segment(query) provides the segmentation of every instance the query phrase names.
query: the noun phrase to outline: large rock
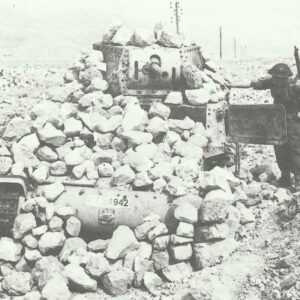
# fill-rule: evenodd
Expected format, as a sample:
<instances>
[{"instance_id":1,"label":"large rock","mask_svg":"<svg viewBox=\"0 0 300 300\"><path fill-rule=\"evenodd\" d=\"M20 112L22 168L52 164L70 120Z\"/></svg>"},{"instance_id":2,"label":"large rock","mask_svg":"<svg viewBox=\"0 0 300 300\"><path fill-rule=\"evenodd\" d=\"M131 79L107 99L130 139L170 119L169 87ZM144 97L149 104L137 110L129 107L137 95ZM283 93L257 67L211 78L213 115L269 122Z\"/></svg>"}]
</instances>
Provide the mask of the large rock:
<instances>
[{"instance_id":1,"label":"large rock","mask_svg":"<svg viewBox=\"0 0 300 300\"><path fill-rule=\"evenodd\" d=\"M0 176L3 175L4 175L8 174L11 169L13 165L13 161L10 157L0 156Z\"/></svg>"},{"instance_id":2,"label":"large rock","mask_svg":"<svg viewBox=\"0 0 300 300\"><path fill-rule=\"evenodd\" d=\"M66 174L67 172L67 167L65 163L66 162L60 161L54 161L50 166L49 170L51 175L56 176L62 176Z\"/></svg>"},{"instance_id":3,"label":"large rock","mask_svg":"<svg viewBox=\"0 0 300 300\"><path fill-rule=\"evenodd\" d=\"M79 235L81 228L81 221L77 218L73 216L71 216L71 217L67 219L66 224L66 231L70 236L75 237L79 236Z\"/></svg>"},{"instance_id":4,"label":"large rock","mask_svg":"<svg viewBox=\"0 0 300 300\"><path fill-rule=\"evenodd\" d=\"M141 28L138 29L137 28L131 37L130 44L137 47L143 47L148 46L153 44L155 39L154 40L154 35L152 30Z\"/></svg>"},{"instance_id":5,"label":"large rock","mask_svg":"<svg viewBox=\"0 0 300 300\"><path fill-rule=\"evenodd\" d=\"M79 101L79 105L80 103L81 107L86 108L94 106L98 108L109 108L113 105L113 101L112 97L108 94L103 94L103 92L101 91L96 91L84 95Z\"/></svg>"},{"instance_id":6,"label":"large rock","mask_svg":"<svg viewBox=\"0 0 300 300\"><path fill-rule=\"evenodd\" d=\"M167 226L163 223L158 223L155 227L148 232L148 238L151 242L152 241L157 237L165 235L168 235L168 230Z\"/></svg>"},{"instance_id":7,"label":"large rock","mask_svg":"<svg viewBox=\"0 0 300 300\"><path fill-rule=\"evenodd\" d=\"M194 65L190 64L186 64L183 68L182 72L187 84L190 88L195 89L201 88L203 87L203 83L202 74L201 70L199 69Z\"/></svg>"},{"instance_id":8,"label":"large rock","mask_svg":"<svg viewBox=\"0 0 300 300\"><path fill-rule=\"evenodd\" d=\"M81 248L85 250L87 250L87 246L86 242L82 239L78 237L75 237L67 239L59 255L59 258L61 262L66 263L68 258L76 249L80 249Z\"/></svg>"},{"instance_id":9,"label":"large rock","mask_svg":"<svg viewBox=\"0 0 300 300\"><path fill-rule=\"evenodd\" d=\"M164 235L166 236L160 236L155 238L153 242L153 247L155 250L159 250L161 251L166 250L167 246L168 247L170 240L170 236L168 235Z\"/></svg>"},{"instance_id":10,"label":"large rock","mask_svg":"<svg viewBox=\"0 0 300 300\"><path fill-rule=\"evenodd\" d=\"M71 137L78 136L82 130L83 129L83 125L81 121L74 118L68 118L64 123L64 133L67 137Z\"/></svg>"},{"instance_id":11,"label":"large rock","mask_svg":"<svg viewBox=\"0 0 300 300\"><path fill-rule=\"evenodd\" d=\"M188 193L188 189L183 180L178 177L172 176L170 179L170 180L167 185L166 190L173 196L182 196L187 194Z\"/></svg>"},{"instance_id":12,"label":"large rock","mask_svg":"<svg viewBox=\"0 0 300 300\"><path fill-rule=\"evenodd\" d=\"M82 71L80 71L79 76L79 82L81 82L86 87L90 85L94 77L95 78L103 78L102 73L97 67L90 67Z\"/></svg>"},{"instance_id":13,"label":"large rock","mask_svg":"<svg viewBox=\"0 0 300 300\"><path fill-rule=\"evenodd\" d=\"M55 275L57 276L54 276L49 280L45 286L42 291L42 299L47 300L60 300L69 299L71 296L71 292L70 292L66 281L64 277L60 275Z\"/></svg>"},{"instance_id":14,"label":"large rock","mask_svg":"<svg viewBox=\"0 0 300 300\"><path fill-rule=\"evenodd\" d=\"M95 50L91 50L84 59L85 66L88 68L91 67L97 67L103 60L103 53L101 51Z\"/></svg>"},{"instance_id":15,"label":"large rock","mask_svg":"<svg viewBox=\"0 0 300 300\"><path fill-rule=\"evenodd\" d=\"M37 226L35 218L33 214L32 213L28 213L26 214L20 214L16 217L13 228L13 235L14 239L20 239L24 237L27 233Z\"/></svg>"},{"instance_id":16,"label":"large rock","mask_svg":"<svg viewBox=\"0 0 300 300\"><path fill-rule=\"evenodd\" d=\"M203 201L199 210L199 222L204 223L220 223L224 222L228 214L229 208L229 204L226 200L220 199L209 199L211 200L207 200Z\"/></svg>"},{"instance_id":17,"label":"large rock","mask_svg":"<svg viewBox=\"0 0 300 300\"><path fill-rule=\"evenodd\" d=\"M184 38L182 35L174 33L171 33L169 30L167 31L164 29L161 33L157 42L162 46L164 47L171 48L180 48L184 42Z\"/></svg>"},{"instance_id":18,"label":"large rock","mask_svg":"<svg viewBox=\"0 0 300 300\"><path fill-rule=\"evenodd\" d=\"M57 216L54 216L49 222L49 231L54 232L60 232L62 230L63 224L63 220Z\"/></svg>"},{"instance_id":19,"label":"large rock","mask_svg":"<svg viewBox=\"0 0 300 300\"><path fill-rule=\"evenodd\" d=\"M127 252L137 249L139 246L138 242L135 237L134 234L129 227L122 225L115 230L106 250L105 255L108 259L116 260L125 256Z\"/></svg>"},{"instance_id":20,"label":"large rock","mask_svg":"<svg viewBox=\"0 0 300 300\"><path fill-rule=\"evenodd\" d=\"M149 121L146 131L152 134L154 138L164 135L168 130L168 123L164 120L159 117L154 117Z\"/></svg>"},{"instance_id":21,"label":"large rock","mask_svg":"<svg viewBox=\"0 0 300 300\"><path fill-rule=\"evenodd\" d=\"M70 264L65 267L65 271L64 272L67 277L69 281L69 285L71 290L81 292L95 292L97 288L97 281L89 277L85 272L83 268L77 265Z\"/></svg>"},{"instance_id":22,"label":"large rock","mask_svg":"<svg viewBox=\"0 0 300 300\"><path fill-rule=\"evenodd\" d=\"M40 146L40 142L36 134L34 133L27 135L20 139L18 143L20 145L22 145L26 147L32 152L36 151L39 147Z\"/></svg>"},{"instance_id":23,"label":"large rock","mask_svg":"<svg viewBox=\"0 0 300 300\"><path fill-rule=\"evenodd\" d=\"M128 44L131 40L132 34L133 36L133 31L130 29L125 27L121 27L115 34L113 38L112 39L112 43L118 45L122 45L124 46Z\"/></svg>"},{"instance_id":24,"label":"large rock","mask_svg":"<svg viewBox=\"0 0 300 300\"><path fill-rule=\"evenodd\" d=\"M26 293L30 292L33 285L31 274L27 272L20 272L12 271L4 277L2 284L3 289L10 295L15 296L25 295Z\"/></svg>"},{"instance_id":25,"label":"large rock","mask_svg":"<svg viewBox=\"0 0 300 300\"><path fill-rule=\"evenodd\" d=\"M47 93L48 99L52 100L50 101L58 102L62 103L67 102L72 99L72 95L82 89L82 85L77 82L78 81L73 81L73 82L65 84L64 86L55 86L48 88Z\"/></svg>"},{"instance_id":26,"label":"large rock","mask_svg":"<svg viewBox=\"0 0 300 300\"><path fill-rule=\"evenodd\" d=\"M156 116L161 118L165 120L166 120L169 118L170 114L170 108L162 103L158 102L154 102L151 106L149 112L149 116L152 117L156 117Z\"/></svg>"},{"instance_id":27,"label":"large rock","mask_svg":"<svg viewBox=\"0 0 300 300\"><path fill-rule=\"evenodd\" d=\"M153 167L153 162L148 158L141 154L136 152L131 149L129 149L126 153L126 154L123 160L123 163L128 165L132 168L137 172L141 172L145 171L146 172L151 169L152 165Z\"/></svg>"},{"instance_id":28,"label":"large rock","mask_svg":"<svg viewBox=\"0 0 300 300\"><path fill-rule=\"evenodd\" d=\"M174 172L174 167L172 163L168 162L159 162L161 163L157 163L150 171L149 169L149 177L153 180L161 178L168 179L170 179L172 176Z\"/></svg>"},{"instance_id":29,"label":"large rock","mask_svg":"<svg viewBox=\"0 0 300 300\"><path fill-rule=\"evenodd\" d=\"M185 222L188 223L196 223L198 220L198 209L188 202L184 202L177 207L176 208L174 212L174 217L179 221Z\"/></svg>"},{"instance_id":30,"label":"large rock","mask_svg":"<svg viewBox=\"0 0 300 300\"><path fill-rule=\"evenodd\" d=\"M195 122L188 117L186 117L182 120L178 119L168 119L169 129L178 133L181 134L186 130L192 130L195 126Z\"/></svg>"},{"instance_id":31,"label":"large rock","mask_svg":"<svg viewBox=\"0 0 300 300\"><path fill-rule=\"evenodd\" d=\"M180 282L184 279L189 278L192 274L192 270L193 272L192 266L188 263L183 262L172 265L171 265L161 270L165 278L170 282Z\"/></svg>"},{"instance_id":32,"label":"large rock","mask_svg":"<svg viewBox=\"0 0 300 300\"><path fill-rule=\"evenodd\" d=\"M61 131L55 128L52 124L48 123L46 123L46 124L43 128L43 129L38 132L39 139L44 142L51 145L56 147L60 146L64 144L66 140L66 138L65 134Z\"/></svg>"},{"instance_id":33,"label":"large rock","mask_svg":"<svg viewBox=\"0 0 300 300\"><path fill-rule=\"evenodd\" d=\"M161 270L169 266L170 262L170 258L169 254L167 250L164 251L154 250L152 255L151 258L151 259L153 262L154 269L157 271Z\"/></svg>"},{"instance_id":34,"label":"large rock","mask_svg":"<svg viewBox=\"0 0 300 300\"><path fill-rule=\"evenodd\" d=\"M16 242L11 239L6 237L2 237L0 240L0 261L2 260L8 262L16 262L20 260L21 256L22 249L22 245L21 244Z\"/></svg>"},{"instance_id":35,"label":"large rock","mask_svg":"<svg viewBox=\"0 0 300 300\"><path fill-rule=\"evenodd\" d=\"M135 273L134 284L135 287L141 287L143 278L146 271L154 271L153 268L153 261L137 256L135 259L134 264L134 269Z\"/></svg>"},{"instance_id":36,"label":"large rock","mask_svg":"<svg viewBox=\"0 0 300 300\"><path fill-rule=\"evenodd\" d=\"M135 228L134 232L137 239L140 240L145 240L148 236L149 232L158 224L158 221L156 220L152 220L154 221L145 222Z\"/></svg>"},{"instance_id":37,"label":"large rock","mask_svg":"<svg viewBox=\"0 0 300 300\"><path fill-rule=\"evenodd\" d=\"M194 242L198 243L216 240L222 240L228 237L229 233L229 228L227 224L225 223L221 223L223 224L205 225L195 226Z\"/></svg>"},{"instance_id":38,"label":"large rock","mask_svg":"<svg viewBox=\"0 0 300 300\"><path fill-rule=\"evenodd\" d=\"M45 256L38 261L36 262L35 266L32 271L32 275L34 280L37 284L40 289L42 289L47 283L50 279L58 274L63 275L64 268L63 264L59 262L59 261L56 257L52 256Z\"/></svg>"},{"instance_id":39,"label":"large rock","mask_svg":"<svg viewBox=\"0 0 300 300\"><path fill-rule=\"evenodd\" d=\"M34 155L32 151L25 146L18 143L13 143L12 146L11 151L15 162L22 162L24 168L34 167L38 167L39 163L40 163L36 156Z\"/></svg>"},{"instance_id":40,"label":"large rock","mask_svg":"<svg viewBox=\"0 0 300 300\"><path fill-rule=\"evenodd\" d=\"M36 262L37 261L42 258L41 252L36 249L30 249L26 248L25 250L24 257L27 261L28 263L32 264Z\"/></svg>"},{"instance_id":41,"label":"large rock","mask_svg":"<svg viewBox=\"0 0 300 300\"><path fill-rule=\"evenodd\" d=\"M149 177L147 172L141 172L137 174L136 175L135 179L133 183L134 187L140 188L143 187L148 187L152 184L152 180Z\"/></svg>"},{"instance_id":42,"label":"large rock","mask_svg":"<svg viewBox=\"0 0 300 300\"><path fill-rule=\"evenodd\" d=\"M59 158L58 157L57 153L53 151L50 147L44 146L40 148L39 148L37 152L37 156L40 160L48 162L50 162L50 163L55 161Z\"/></svg>"},{"instance_id":43,"label":"large rock","mask_svg":"<svg viewBox=\"0 0 300 300\"><path fill-rule=\"evenodd\" d=\"M228 239L221 241L206 243L198 243L194 244L193 251L193 265L195 270L200 270L207 267L211 267L217 264L221 263L229 258L233 252L237 249L238 243L232 238L228 238Z\"/></svg>"},{"instance_id":44,"label":"large rock","mask_svg":"<svg viewBox=\"0 0 300 300\"><path fill-rule=\"evenodd\" d=\"M89 274L94 278L99 279L105 274L110 272L110 266L109 261L105 258L103 253L98 253L96 254L90 255L90 256L86 264L85 268L88 273Z\"/></svg>"},{"instance_id":45,"label":"large rock","mask_svg":"<svg viewBox=\"0 0 300 300\"><path fill-rule=\"evenodd\" d=\"M139 105L135 104L128 104L126 107L124 112L125 112L121 127L123 131L129 131L133 130L142 131L148 123L148 119L146 111L142 109Z\"/></svg>"},{"instance_id":46,"label":"large rock","mask_svg":"<svg viewBox=\"0 0 300 300\"><path fill-rule=\"evenodd\" d=\"M133 170L131 169L129 165L123 165L117 169L113 175L112 180L112 185L117 186L123 186L133 182L133 181L135 178L135 174Z\"/></svg>"},{"instance_id":47,"label":"large rock","mask_svg":"<svg viewBox=\"0 0 300 300\"><path fill-rule=\"evenodd\" d=\"M185 244L181 245L175 246L170 247L170 251L173 258L176 262L188 261L192 256L193 252L191 244Z\"/></svg>"},{"instance_id":48,"label":"large rock","mask_svg":"<svg viewBox=\"0 0 300 300\"><path fill-rule=\"evenodd\" d=\"M2 137L4 140L9 141L17 141L21 139L22 137L31 133L30 128L30 121L24 119L20 117L14 117L7 125L5 131Z\"/></svg>"},{"instance_id":49,"label":"large rock","mask_svg":"<svg viewBox=\"0 0 300 300\"><path fill-rule=\"evenodd\" d=\"M183 99L182 92L175 91L171 91L167 96L164 102L164 103L169 104L179 105L183 104Z\"/></svg>"},{"instance_id":50,"label":"large rock","mask_svg":"<svg viewBox=\"0 0 300 300\"><path fill-rule=\"evenodd\" d=\"M198 160L197 159L189 158L182 158L180 163L175 167L175 172L178 177L187 182L194 182L197 178L199 174L200 168L198 164Z\"/></svg>"},{"instance_id":51,"label":"large rock","mask_svg":"<svg viewBox=\"0 0 300 300\"><path fill-rule=\"evenodd\" d=\"M197 106L204 105L210 102L216 102L218 101L218 97L217 99L216 94L211 94L209 90L208 89L204 87L204 88L195 89L189 90L185 90L185 94L188 101L191 105Z\"/></svg>"},{"instance_id":52,"label":"large rock","mask_svg":"<svg viewBox=\"0 0 300 300\"><path fill-rule=\"evenodd\" d=\"M146 144L151 142L153 138L153 137L151 133L134 130L129 130L121 132L118 133L121 138L126 140L130 146L134 147L142 144Z\"/></svg>"},{"instance_id":53,"label":"large rock","mask_svg":"<svg viewBox=\"0 0 300 300\"><path fill-rule=\"evenodd\" d=\"M163 283L162 279L155 273L153 272L145 272L144 275L143 282L146 289L152 294L156 294L157 290Z\"/></svg>"},{"instance_id":54,"label":"large rock","mask_svg":"<svg viewBox=\"0 0 300 300\"><path fill-rule=\"evenodd\" d=\"M109 273L104 276L103 283L104 288L106 292L113 296L126 294L130 286L132 282L134 275L133 271L130 270L126 268L121 268L118 270L116 270Z\"/></svg>"},{"instance_id":55,"label":"large rock","mask_svg":"<svg viewBox=\"0 0 300 300\"><path fill-rule=\"evenodd\" d=\"M192 238L194 235L194 228L193 224L182 222L180 222L177 228L176 233L179 236L183 237Z\"/></svg>"},{"instance_id":56,"label":"large rock","mask_svg":"<svg viewBox=\"0 0 300 300\"><path fill-rule=\"evenodd\" d=\"M43 189L42 193L47 200L52 202L58 199L60 196L65 190L65 189L62 183L56 182L57 183L50 184L45 186Z\"/></svg>"},{"instance_id":57,"label":"large rock","mask_svg":"<svg viewBox=\"0 0 300 300\"><path fill-rule=\"evenodd\" d=\"M43 255L49 255L56 254L60 251L64 244L66 239L63 233L61 232L46 232L46 233L42 235L38 243L39 249Z\"/></svg>"},{"instance_id":58,"label":"large rock","mask_svg":"<svg viewBox=\"0 0 300 300\"><path fill-rule=\"evenodd\" d=\"M97 91L101 91L103 92L107 90L108 88L108 83L107 81L102 79L103 78L93 78L90 84L85 90L86 93L89 93Z\"/></svg>"},{"instance_id":59,"label":"large rock","mask_svg":"<svg viewBox=\"0 0 300 300\"><path fill-rule=\"evenodd\" d=\"M88 243L87 248L90 252L94 252L96 253L100 252L104 252L106 249L109 242L109 240L98 239L93 241L92 241Z\"/></svg>"}]
</instances>

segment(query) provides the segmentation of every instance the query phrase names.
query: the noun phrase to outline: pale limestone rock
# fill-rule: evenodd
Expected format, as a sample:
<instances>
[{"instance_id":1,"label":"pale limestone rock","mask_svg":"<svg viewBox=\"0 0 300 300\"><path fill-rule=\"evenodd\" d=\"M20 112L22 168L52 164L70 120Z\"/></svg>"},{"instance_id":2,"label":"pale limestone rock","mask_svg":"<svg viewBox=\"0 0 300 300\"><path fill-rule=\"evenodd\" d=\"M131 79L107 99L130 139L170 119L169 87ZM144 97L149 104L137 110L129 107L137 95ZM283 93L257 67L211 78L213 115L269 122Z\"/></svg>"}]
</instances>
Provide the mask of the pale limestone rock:
<instances>
[{"instance_id":1,"label":"pale limestone rock","mask_svg":"<svg viewBox=\"0 0 300 300\"><path fill-rule=\"evenodd\" d=\"M163 269L162 270L163 275L165 276L168 281L173 282L180 282L184 279L189 278L192 274L193 269L191 265L188 263L182 262L172 265L171 265Z\"/></svg>"},{"instance_id":2,"label":"pale limestone rock","mask_svg":"<svg viewBox=\"0 0 300 300\"><path fill-rule=\"evenodd\" d=\"M129 165L124 165L115 170L115 171L112 178L112 185L117 186L123 186L125 185L133 182L135 178L135 174L133 170L131 169Z\"/></svg>"},{"instance_id":3,"label":"pale limestone rock","mask_svg":"<svg viewBox=\"0 0 300 300\"><path fill-rule=\"evenodd\" d=\"M177 207L176 208L174 212L174 217L179 221L194 224L192 223L196 223L198 220L198 209L188 202L184 202Z\"/></svg>"},{"instance_id":4,"label":"pale limestone rock","mask_svg":"<svg viewBox=\"0 0 300 300\"><path fill-rule=\"evenodd\" d=\"M27 213L25 214L19 214L16 218L14 222L13 231L12 229L14 239L18 239L17 240L22 238L30 231L37 226L35 218L33 214L31 213Z\"/></svg>"},{"instance_id":5,"label":"pale limestone rock","mask_svg":"<svg viewBox=\"0 0 300 300\"><path fill-rule=\"evenodd\" d=\"M52 145L56 147L60 146L64 144L66 140L66 137L62 131L56 129L52 124L48 123L46 123L42 130L39 131L38 134L40 140L48 144Z\"/></svg>"},{"instance_id":6,"label":"pale limestone rock","mask_svg":"<svg viewBox=\"0 0 300 300\"><path fill-rule=\"evenodd\" d=\"M192 256L193 252L191 244L185 244L181 245L175 246L170 247L170 249L171 255L176 262L188 261Z\"/></svg>"},{"instance_id":7,"label":"pale limestone rock","mask_svg":"<svg viewBox=\"0 0 300 300\"><path fill-rule=\"evenodd\" d=\"M177 228L176 233L179 236L191 238L194 237L194 226L192 224L183 222L180 222Z\"/></svg>"},{"instance_id":8,"label":"pale limestone rock","mask_svg":"<svg viewBox=\"0 0 300 300\"><path fill-rule=\"evenodd\" d=\"M69 281L69 283L75 290L83 292L95 292L97 288L97 281L89 277L85 272L83 268L77 265L73 264L70 264L65 267L65 273Z\"/></svg>"},{"instance_id":9,"label":"pale limestone rock","mask_svg":"<svg viewBox=\"0 0 300 300\"><path fill-rule=\"evenodd\" d=\"M42 235L38 243L39 249L43 255L56 254L60 251L64 244L66 239L63 233L61 232L46 232L46 233Z\"/></svg>"},{"instance_id":10,"label":"pale limestone rock","mask_svg":"<svg viewBox=\"0 0 300 300\"><path fill-rule=\"evenodd\" d=\"M152 117L159 117L165 120L166 120L169 118L170 114L170 108L162 103L158 102L154 102L151 106L149 112L149 116Z\"/></svg>"},{"instance_id":11,"label":"pale limestone rock","mask_svg":"<svg viewBox=\"0 0 300 300\"><path fill-rule=\"evenodd\" d=\"M57 182L45 186L43 189L42 193L45 198L49 201L52 202L58 199L63 192L65 191L65 187L61 183Z\"/></svg>"},{"instance_id":12,"label":"pale limestone rock","mask_svg":"<svg viewBox=\"0 0 300 300\"><path fill-rule=\"evenodd\" d=\"M115 230L106 250L105 256L110 259L116 260L116 259L124 257L127 252L137 249L139 245L138 242L135 237L133 232L127 226L121 225Z\"/></svg>"},{"instance_id":13,"label":"pale limestone rock","mask_svg":"<svg viewBox=\"0 0 300 300\"><path fill-rule=\"evenodd\" d=\"M22 249L22 245L21 244L14 241L10 238L6 237L2 237L1 239L0 237L0 259L1 261L12 262L16 262L20 260L21 256Z\"/></svg>"},{"instance_id":14,"label":"pale limestone rock","mask_svg":"<svg viewBox=\"0 0 300 300\"><path fill-rule=\"evenodd\" d=\"M164 102L164 103L169 104L179 105L183 104L183 99L182 92L175 91L171 91L167 96Z\"/></svg>"}]
</instances>

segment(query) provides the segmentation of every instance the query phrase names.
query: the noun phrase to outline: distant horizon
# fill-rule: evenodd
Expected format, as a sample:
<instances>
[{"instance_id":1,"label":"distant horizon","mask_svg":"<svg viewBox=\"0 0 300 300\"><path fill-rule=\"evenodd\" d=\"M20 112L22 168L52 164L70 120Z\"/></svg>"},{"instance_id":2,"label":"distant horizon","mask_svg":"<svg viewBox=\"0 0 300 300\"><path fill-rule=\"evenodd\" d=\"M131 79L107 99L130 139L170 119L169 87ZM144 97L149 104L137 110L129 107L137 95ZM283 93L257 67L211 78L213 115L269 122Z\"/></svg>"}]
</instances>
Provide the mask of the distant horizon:
<instances>
[{"instance_id":1,"label":"distant horizon","mask_svg":"<svg viewBox=\"0 0 300 300\"><path fill-rule=\"evenodd\" d=\"M149 1L133 0L112 0L108 1L100 0L36 0L0 0L0 57L1 61L6 59L34 63L67 63L73 61L79 53L80 49L90 47L95 42L100 41L103 33L112 19L119 18L123 20L125 26L131 28L145 28L152 29L156 21L162 21L175 29L175 25L170 23L170 0L153 0ZM214 60L218 59L219 47L219 26L223 27L223 50L224 60L232 60L234 56L233 39L237 39L237 58L249 59L254 58L283 58L288 59L293 57L293 50L294 44L300 46L300 37L297 41L300 30L300 23L298 19L300 0L290 0L288 5L281 0L212 0L208 1L194 0L180 0L183 12L181 26L181 30L187 38L195 41L202 49L205 56ZM241 57L241 46L247 46L247 53Z\"/></svg>"}]
</instances>

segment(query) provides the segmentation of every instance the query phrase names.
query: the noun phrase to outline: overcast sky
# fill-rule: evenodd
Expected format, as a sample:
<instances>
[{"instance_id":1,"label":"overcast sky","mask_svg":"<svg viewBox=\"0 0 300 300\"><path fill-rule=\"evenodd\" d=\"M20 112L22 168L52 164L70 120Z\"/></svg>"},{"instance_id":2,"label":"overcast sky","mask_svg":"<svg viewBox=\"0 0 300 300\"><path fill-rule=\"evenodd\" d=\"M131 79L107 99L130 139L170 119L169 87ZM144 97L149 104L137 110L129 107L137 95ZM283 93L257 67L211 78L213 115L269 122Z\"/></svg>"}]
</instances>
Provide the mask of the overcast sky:
<instances>
[{"instance_id":1,"label":"overcast sky","mask_svg":"<svg viewBox=\"0 0 300 300\"><path fill-rule=\"evenodd\" d=\"M170 24L170 0L0 0L0 55L13 56L19 59L40 61L47 60L71 60L81 48L90 47L91 43L101 40L102 33L112 19L116 17L123 19L125 25L132 28L137 27L153 28L154 24L159 20ZM262 57L292 56L294 43L300 46L300 0L202 0L180 0L183 11L181 30L186 36L195 40L210 57L218 54L218 35L219 26L222 25L224 38L224 57L229 59L233 58L233 39L237 38L238 52L239 56L241 44L247 46L247 56Z\"/></svg>"}]
</instances>

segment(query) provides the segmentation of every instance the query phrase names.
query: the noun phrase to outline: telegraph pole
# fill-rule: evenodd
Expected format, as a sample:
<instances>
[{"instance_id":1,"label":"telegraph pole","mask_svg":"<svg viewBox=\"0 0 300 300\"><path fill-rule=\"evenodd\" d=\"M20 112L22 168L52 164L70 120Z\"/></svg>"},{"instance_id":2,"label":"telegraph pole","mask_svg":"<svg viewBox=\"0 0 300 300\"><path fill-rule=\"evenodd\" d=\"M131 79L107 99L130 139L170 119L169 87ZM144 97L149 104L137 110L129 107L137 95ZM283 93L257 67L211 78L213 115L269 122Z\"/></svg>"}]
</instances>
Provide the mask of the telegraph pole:
<instances>
[{"instance_id":1,"label":"telegraph pole","mask_svg":"<svg viewBox=\"0 0 300 300\"><path fill-rule=\"evenodd\" d=\"M179 34L180 34L180 24L182 13L182 9L178 0L175 0L175 2L171 1L170 4L170 9L173 10L173 11L171 15L171 23L173 23L173 18L174 16L174 20L176 27L176 33Z\"/></svg>"},{"instance_id":2,"label":"telegraph pole","mask_svg":"<svg viewBox=\"0 0 300 300\"><path fill-rule=\"evenodd\" d=\"M222 59L223 55L223 47L222 42L223 44L222 37L222 26L220 26L219 31L219 42L220 50L219 48L220 54L219 52L220 56L220 59Z\"/></svg>"}]
</instances>

